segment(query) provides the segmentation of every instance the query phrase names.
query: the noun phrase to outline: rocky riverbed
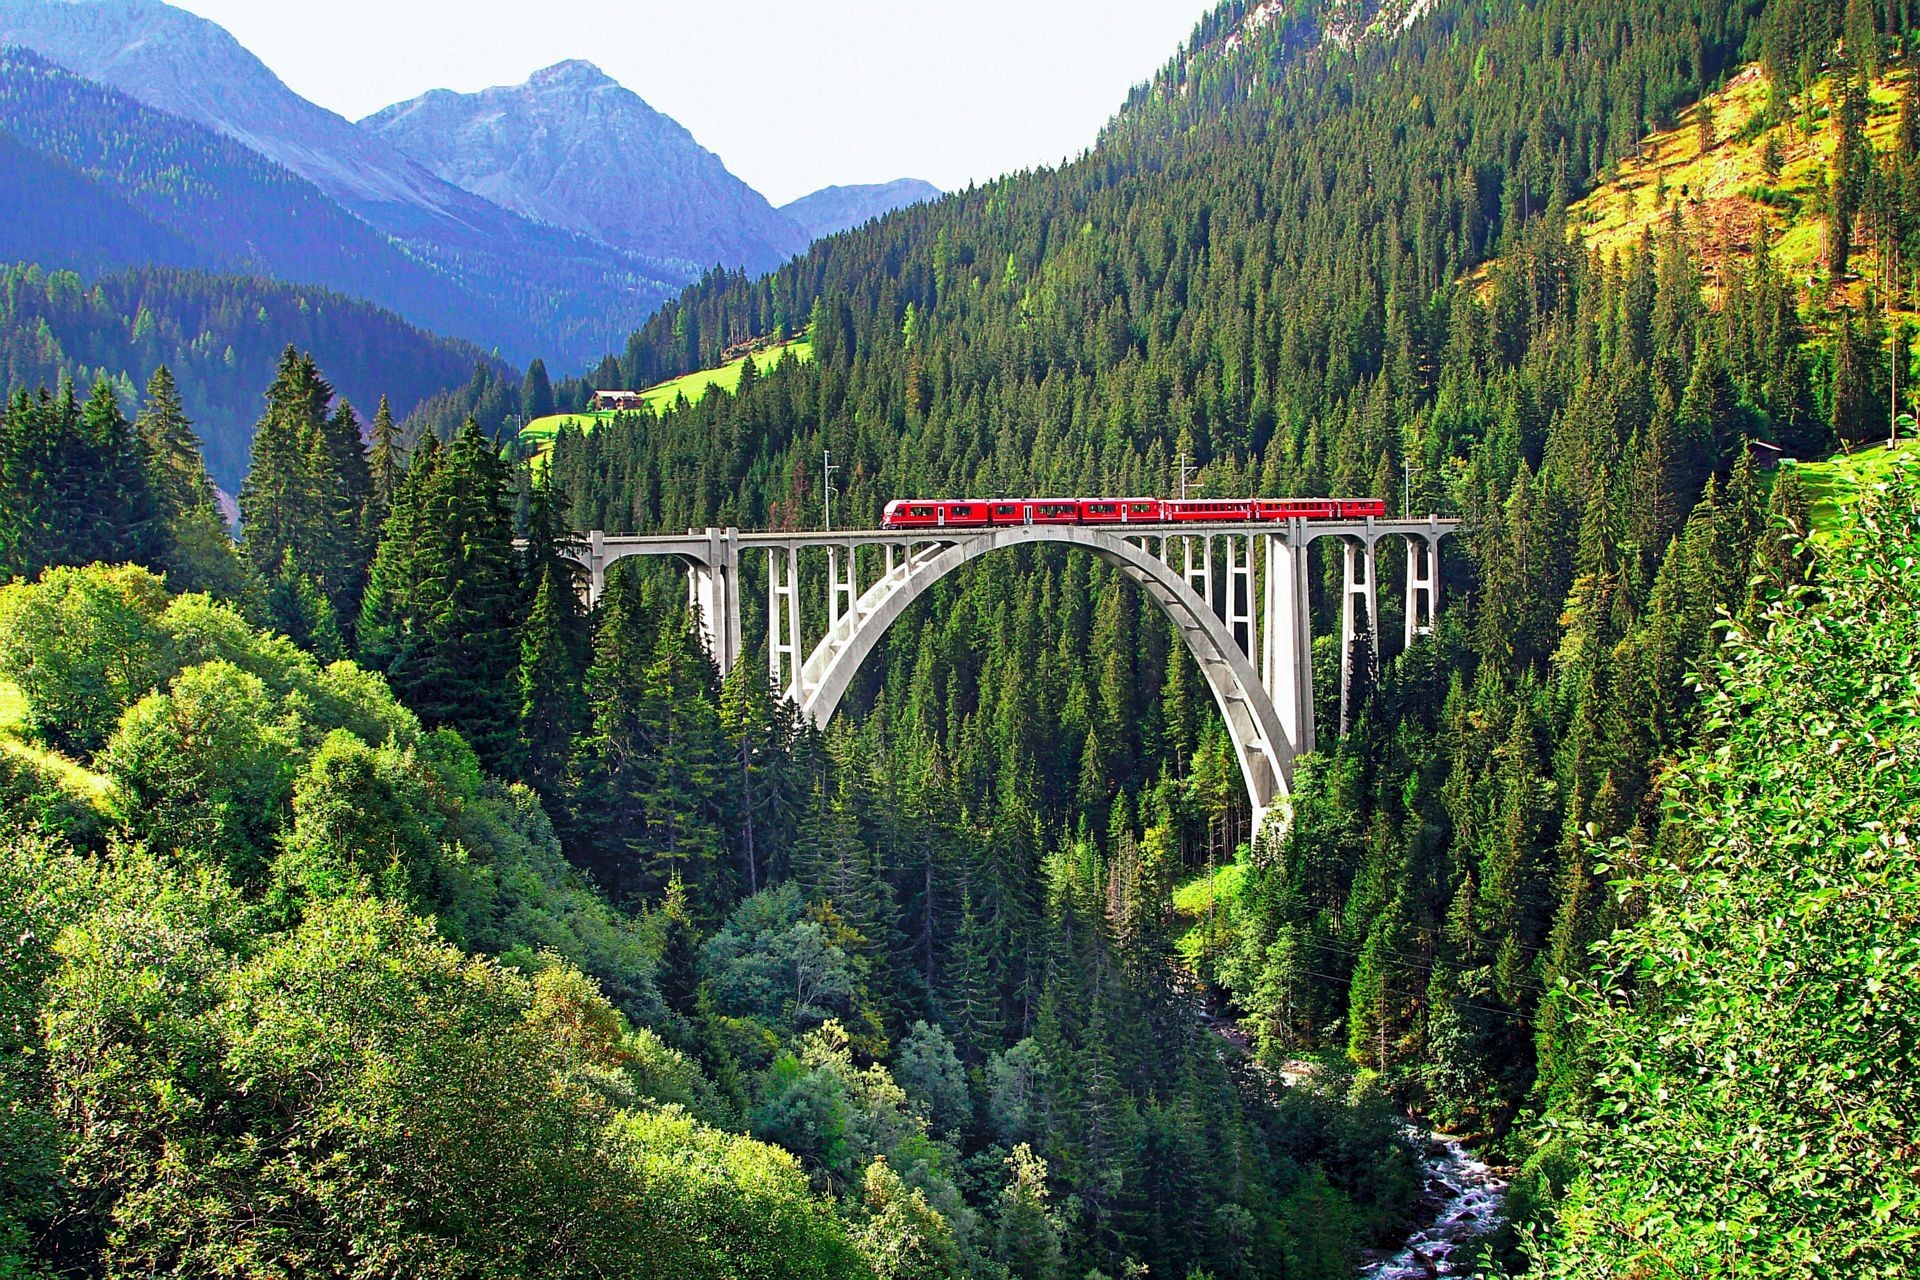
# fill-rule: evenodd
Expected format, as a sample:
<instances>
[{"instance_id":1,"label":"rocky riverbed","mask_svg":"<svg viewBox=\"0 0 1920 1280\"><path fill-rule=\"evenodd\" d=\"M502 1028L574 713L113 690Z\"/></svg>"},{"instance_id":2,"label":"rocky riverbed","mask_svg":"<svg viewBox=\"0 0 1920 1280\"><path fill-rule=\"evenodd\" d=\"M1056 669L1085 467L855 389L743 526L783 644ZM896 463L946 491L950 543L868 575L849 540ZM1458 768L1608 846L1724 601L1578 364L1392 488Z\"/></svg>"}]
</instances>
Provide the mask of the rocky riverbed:
<instances>
[{"instance_id":1,"label":"rocky riverbed","mask_svg":"<svg viewBox=\"0 0 1920 1280\"><path fill-rule=\"evenodd\" d=\"M1465 1245L1501 1225L1508 1180L1475 1156L1457 1139L1445 1134L1414 1130L1413 1137L1424 1146L1423 1164L1427 1181L1421 1208L1433 1214L1428 1225L1410 1235L1400 1252L1368 1261L1359 1271L1364 1280L1418 1280L1460 1273L1457 1256Z\"/></svg>"}]
</instances>

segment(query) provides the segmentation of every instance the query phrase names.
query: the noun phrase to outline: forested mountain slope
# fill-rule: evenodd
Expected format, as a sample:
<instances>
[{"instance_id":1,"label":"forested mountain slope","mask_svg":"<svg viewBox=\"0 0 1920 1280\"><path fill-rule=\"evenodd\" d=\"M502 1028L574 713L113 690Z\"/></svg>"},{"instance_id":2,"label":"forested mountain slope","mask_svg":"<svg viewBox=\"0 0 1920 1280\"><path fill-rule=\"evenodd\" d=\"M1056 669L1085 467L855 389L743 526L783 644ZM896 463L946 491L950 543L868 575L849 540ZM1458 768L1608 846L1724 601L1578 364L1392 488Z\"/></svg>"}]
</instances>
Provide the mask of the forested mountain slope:
<instances>
[{"instance_id":1,"label":"forested mountain slope","mask_svg":"<svg viewBox=\"0 0 1920 1280\"><path fill-rule=\"evenodd\" d=\"M238 493L246 472L253 431L262 409L260 394L288 342L313 352L333 373L337 392L369 416L384 396L399 416L435 394L469 383L477 370L497 367L477 348L422 332L389 311L341 294L250 277L150 268L93 277L29 266L0 269L0 389L13 390L55 384L64 376L84 386L103 375L114 382L123 405L131 408L150 371L163 363L175 371L214 479L227 493Z\"/></svg>"},{"instance_id":2,"label":"forested mountain slope","mask_svg":"<svg viewBox=\"0 0 1920 1280\"><path fill-rule=\"evenodd\" d=\"M141 216L128 225L110 224L86 257L108 267L161 266L230 270L294 281L325 281L329 287L395 307L456 332L490 315L453 285L327 198L311 184L243 147L188 121L142 106L124 95L75 75L22 48L0 48L0 132L43 158L38 165L71 171L104 195L104 210L130 204ZM55 270L72 265L43 251L59 247L34 238L0 244L8 262L40 262ZM90 222L89 204L84 200L68 214L70 225ZM9 228L22 235L33 229L18 215L9 215ZM22 187L18 204L35 204L34 189ZM149 260L137 258L148 247L161 251ZM155 244L152 225L166 233Z\"/></svg>"},{"instance_id":3,"label":"forested mountain slope","mask_svg":"<svg viewBox=\"0 0 1920 1280\"><path fill-rule=\"evenodd\" d=\"M9 134L0 133L0 183L12 192L34 192L34 198L11 199L0 205L0 258L31 251L80 271L95 272L131 265L158 263L181 265L212 262L214 256L135 208L124 196L108 190L64 162L26 146Z\"/></svg>"}]
</instances>

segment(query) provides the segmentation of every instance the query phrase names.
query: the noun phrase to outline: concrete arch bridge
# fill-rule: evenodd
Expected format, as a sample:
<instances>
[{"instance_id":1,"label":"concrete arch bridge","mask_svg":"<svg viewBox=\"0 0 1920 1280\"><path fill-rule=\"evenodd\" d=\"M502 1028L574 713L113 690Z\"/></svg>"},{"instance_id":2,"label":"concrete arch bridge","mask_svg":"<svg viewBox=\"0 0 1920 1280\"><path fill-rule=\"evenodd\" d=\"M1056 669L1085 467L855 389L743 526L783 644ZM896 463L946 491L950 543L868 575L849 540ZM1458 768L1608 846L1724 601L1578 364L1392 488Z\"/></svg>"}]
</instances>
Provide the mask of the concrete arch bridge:
<instances>
[{"instance_id":1,"label":"concrete arch bridge","mask_svg":"<svg viewBox=\"0 0 1920 1280\"><path fill-rule=\"evenodd\" d=\"M1135 582L1170 619L1200 668L1225 722L1254 811L1256 833L1290 793L1295 758L1315 748L1308 547L1321 538L1339 539L1343 565L1341 600L1341 732L1347 727L1357 664L1378 665L1377 569L1382 541L1402 540L1407 558L1405 636L1408 647L1433 631L1439 603L1440 542L1460 522L1431 516L1423 520L1288 520L1283 522L1168 525L1026 525L991 528L759 533L717 527L681 535L586 535L576 557L586 571L589 601L598 601L611 565L631 556L674 557L687 567L690 598L711 657L725 674L744 654L742 552L765 553L765 599L771 681L815 724L825 727L890 625L934 583L994 551L1041 542L1088 550ZM802 555L826 558L826 599L802 598Z\"/></svg>"}]
</instances>

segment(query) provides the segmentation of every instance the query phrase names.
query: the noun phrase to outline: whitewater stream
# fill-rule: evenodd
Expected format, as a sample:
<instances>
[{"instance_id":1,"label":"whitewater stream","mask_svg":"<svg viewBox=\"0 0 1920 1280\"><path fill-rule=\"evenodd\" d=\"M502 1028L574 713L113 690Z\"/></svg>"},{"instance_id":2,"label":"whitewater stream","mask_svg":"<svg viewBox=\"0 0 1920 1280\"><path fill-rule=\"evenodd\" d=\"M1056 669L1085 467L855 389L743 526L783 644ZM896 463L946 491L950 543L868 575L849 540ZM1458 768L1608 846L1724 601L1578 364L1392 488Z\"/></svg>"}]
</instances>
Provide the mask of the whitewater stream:
<instances>
[{"instance_id":1,"label":"whitewater stream","mask_svg":"<svg viewBox=\"0 0 1920 1280\"><path fill-rule=\"evenodd\" d=\"M1508 1182L1466 1149L1459 1140L1444 1134L1410 1130L1412 1138L1424 1148L1423 1166L1427 1180L1422 1207L1438 1206L1429 1224L1408 1237L1405 1245L1398 1253L1366 1263L1359 1272L1363 1280L1415 1280L1457 1274L1454 1256L1465 1245L1500 1225Z\"/></svg>"}]
</instances>

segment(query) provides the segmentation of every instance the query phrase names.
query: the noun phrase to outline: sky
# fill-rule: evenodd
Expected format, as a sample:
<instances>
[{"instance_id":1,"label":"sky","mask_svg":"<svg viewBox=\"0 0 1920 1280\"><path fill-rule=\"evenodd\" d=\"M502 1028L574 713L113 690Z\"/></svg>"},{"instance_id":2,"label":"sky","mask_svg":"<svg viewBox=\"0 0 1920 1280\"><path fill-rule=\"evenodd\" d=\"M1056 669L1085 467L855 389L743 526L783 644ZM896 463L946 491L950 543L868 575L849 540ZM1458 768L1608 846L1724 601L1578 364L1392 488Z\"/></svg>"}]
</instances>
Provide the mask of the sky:
<instances>
[{"instance_id":1,"label":"sky","mask_svg":"<svg viewBox=\"0 0 1920 1280\"><path fill-rule=\"evenodd\" d=\"M777 205L826 185L921 177L949 191L1029 166L1059 163L1086 148L1133 87L1169 59L1216 0L818 0L811 3L720 3L704 0L334 0L299 6L278 0L172 0L176 5L220 23L300 94L353 120L436 87L465 91L521 82L532 71L569 58L586 58L689 128L698 140Z\"/></svg>"}]
</instances>

